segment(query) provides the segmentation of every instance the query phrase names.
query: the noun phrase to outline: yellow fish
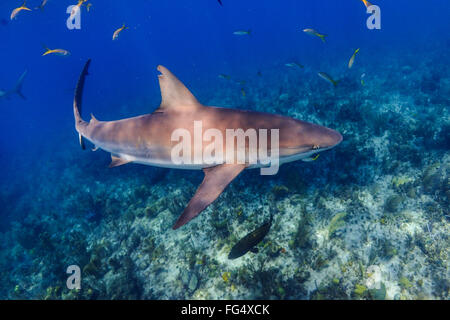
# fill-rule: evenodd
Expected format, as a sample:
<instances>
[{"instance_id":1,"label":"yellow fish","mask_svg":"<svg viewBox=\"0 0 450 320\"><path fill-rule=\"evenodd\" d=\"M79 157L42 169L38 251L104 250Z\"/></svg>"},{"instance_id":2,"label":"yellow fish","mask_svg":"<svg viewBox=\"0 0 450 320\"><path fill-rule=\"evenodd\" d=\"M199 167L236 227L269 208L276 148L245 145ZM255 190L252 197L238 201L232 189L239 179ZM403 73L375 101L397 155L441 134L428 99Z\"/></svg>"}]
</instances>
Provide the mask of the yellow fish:
<instances>
[{"instance_id":1,"label":"yellow fish","mask_svg":"<svg viewBox=\"0 0 450 320\"><path fill-rule=\"evenodd\" d=\"M11 14L10 19L12 20L17 16L19 12L24 10L29 11L31 11L32 10L27 7L26 6L26 1L24 1L22 5L22 6L19 7L14 9Z\"/></svg>"},{"instance_id":2,"label":"yellow fish","mask_svg":"<svg viewBox=\"0 0 450 320\"><path fill-rule=\"evenodd\" d=\"M118 37L121 31L126 30L124 29L128 29L129 28L124 25L126 24L123 24L123 26L116 30L113 35L112 40L116 40Z\"/></svg>"},{"instance_id":3,"label":"yellow fish","mask_svg":"<svg viewBox=\"0 0 450 320\"><path fill-rule=\"evenodd\" d=\"M66 50L62 49L52 49L46 48L46 51L41 55L44 56L51 54L54 54L62 56L66 56L70 55L70 52Z\"/></svg>"},{"instance_id":4,"label":"yellow fish","mask_svg":"<svg viewBox=\"0 0 450 320\"><path fill-rule=\"evenodd\" d=\"M325 42L325 37L328 35L322 34L321 34L313 29L305 29L302 31L312 36L316 36L320 38L321 38L322 41Z\"/></svg>"},{"instance_id":5,"label":"yellow fish","mask_svg":"<svg viewBox=\"0 0 450 320\"><path fill-rule=\"evenodd\" d=\"M352 68L353 65L355 60L356 55L359 51L361 49L357 48L359 49L356 49L349 61L348 66L349 69Z\"/></svg>"},{"instance_id":6,"label":"yellow fish","mask_svg":"<svg viewBox=\"0 0 450 320\"><path fill-rule=\"evenodd\" d=\"M373 5L368 1L366 0L361 0L364 4L366 7L367 8Z\"/></svg>"},{"instance_id":7,"label":"yellow fish","mask_svg":"<svg viewBox=\"0 0 450 320\"><path fill-rule=\"evenodd\" d=\"M246 93L244 89L245 88L241 88L241 93L243 97L246 97Z\"/></svg>"}]
</instances>

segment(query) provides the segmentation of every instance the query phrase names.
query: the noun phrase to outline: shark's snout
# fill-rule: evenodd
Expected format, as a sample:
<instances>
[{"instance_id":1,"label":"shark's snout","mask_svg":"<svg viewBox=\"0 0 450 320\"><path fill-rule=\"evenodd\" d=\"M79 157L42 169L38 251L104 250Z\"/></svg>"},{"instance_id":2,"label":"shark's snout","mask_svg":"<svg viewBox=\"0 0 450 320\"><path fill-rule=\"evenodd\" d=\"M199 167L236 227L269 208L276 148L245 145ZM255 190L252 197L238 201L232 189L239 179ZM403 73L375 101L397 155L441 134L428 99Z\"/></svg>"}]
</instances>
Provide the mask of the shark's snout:
<instances>
[{"instance_id":1,"label":"shark's snout","mask_svg":"<svg viewBox=\"0 0 450 320\"><path fill-rule=\"evenodd\" d=\"M310 146L318 151L320 151L332 148L339 144L343 139L342 135L337 131L323 126L310 123L302 123L300 129L300 134L297 138L306 146Z\"/></svg>"},{"instance_id":2,"label":"shark's snout","mask_svg":"<svg viewBox=\"0 0 450 320\"><path fill-rule=\"evenodd\" d=\"M329 143L328 141L329 147L333 147L341 143L343 139L343 137L339 132L332 129L328 129L330 130L329 137Z\"/></svg>"}]
</instances>

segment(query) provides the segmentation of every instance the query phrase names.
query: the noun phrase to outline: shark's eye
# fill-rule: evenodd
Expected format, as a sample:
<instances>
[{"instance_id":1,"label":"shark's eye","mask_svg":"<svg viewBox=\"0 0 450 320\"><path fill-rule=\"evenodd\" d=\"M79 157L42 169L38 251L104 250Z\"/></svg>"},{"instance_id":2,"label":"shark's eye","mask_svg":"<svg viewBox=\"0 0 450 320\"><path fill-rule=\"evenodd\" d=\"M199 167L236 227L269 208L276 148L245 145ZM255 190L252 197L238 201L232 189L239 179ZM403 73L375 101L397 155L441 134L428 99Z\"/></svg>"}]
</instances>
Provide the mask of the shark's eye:
<instances>
[{"instance_id":1,"label":"shark's eye","mask_svg":"<svg viewBox=\"0 0 450 320\"><path fill-rule=\"evenodd\" d=\"M318 145L313 145L312 149L315 150L319 149L321 147Z\"/></svg>"}]
</instances>

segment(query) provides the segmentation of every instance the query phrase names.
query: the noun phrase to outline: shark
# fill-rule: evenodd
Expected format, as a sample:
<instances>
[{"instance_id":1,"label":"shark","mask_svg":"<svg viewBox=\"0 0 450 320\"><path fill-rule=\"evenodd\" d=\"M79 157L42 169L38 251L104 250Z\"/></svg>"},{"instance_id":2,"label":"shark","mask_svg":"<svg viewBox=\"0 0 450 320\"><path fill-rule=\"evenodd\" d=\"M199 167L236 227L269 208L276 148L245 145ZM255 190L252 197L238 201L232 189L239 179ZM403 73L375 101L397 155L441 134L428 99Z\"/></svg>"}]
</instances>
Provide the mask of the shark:
<instances>
[{"instance_id":1,"label":"shark","mask_svg":"<svg viewBox=\"0 0 450 320\"><path fill-rule=\"evenodd\" d=\"M262 161L250 162L248 156L240 161L235 156L232 160L215 163L208 161L178 163L173 160L174 149L181 141L174 139L174 132L180 129L195 135L196 123L201 122L203 130L214 130L225 137L227 130L270 130L272 138L277 133L277 141L268 138L267 145L277 145L277 158L270 158L271 161L281 164L298 160L310 161L314 155L337 146L344 139L340 133L330 128L285 116L261 112L202 105L191 92L176 76L163 66L159 65L157 69L160 73L158 77L161 95L161 105L151 113L139 116L112 121L100 121L91 114L91 120L85 121L82 117L82 99L86 78L91 62L90 58L85 64L77 82L73 104L75 126L82 149L86 148L85 143L86 139L95 146L92 150L101 149L111 154L111 162L109 167L116 167L130 163L134 163L176 169L203 170L204 177L202 182L180 216L174 224L172 229L178 229L196 217L220 196L227 186L245 169L268 167L272 164ZM195 139L184 141L192 154L205 151L210 145L204 141L196 143ZM240 145L227 143L218 148L225 152L230 152L230 148L238 149ZM251 146L246 141L244 149L249 150ZM258 144L255 149L261 149L262 145Z\"/></svg>"},{"instance_id":2,"label":"shark","mask_svg":"<svg viewBox=\"0 0 450 320\"><path fill-rule=\"evenodd\" d=\"M5 98L5 99L9 99L13 94L16 94L20 96L21 98L26 99L22 92L22 90L23 82L27 73L27 71L24 71L18 80L14 88L10 90L1 90L0 88L0 99Z\"/></svg>"}]
</instances>

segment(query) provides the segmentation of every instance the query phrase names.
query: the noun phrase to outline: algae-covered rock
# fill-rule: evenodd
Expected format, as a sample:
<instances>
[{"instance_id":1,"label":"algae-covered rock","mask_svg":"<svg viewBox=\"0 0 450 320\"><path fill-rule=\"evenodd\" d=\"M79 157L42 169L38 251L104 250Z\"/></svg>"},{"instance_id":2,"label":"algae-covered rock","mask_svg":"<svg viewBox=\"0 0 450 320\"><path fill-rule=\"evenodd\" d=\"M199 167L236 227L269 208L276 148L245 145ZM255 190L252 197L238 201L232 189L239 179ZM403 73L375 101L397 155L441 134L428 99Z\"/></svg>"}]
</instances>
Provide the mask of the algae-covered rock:
<instances>
[{"instance_id":1,"label":"algae-covered rock","mask_svg":"<svg viewBox=\"0 0 450 320\"><path fill-rule=\"evenodd\" d=\"M398 211L403 201L403 197L402 197L398 195L391 195L386 201L384 207L385 211L392 213L394 213Z\"/></svg>"},{"instance_id":2,"label":"algae-covered rock","mask_svg":"<svg viewBox=\"0 0 450 320\"><path fill-rule=\"evenodd\" d=\"M289 190L286 186L280 185L282 186L275 186L272 188L272 192L274 195L276 200L279 200L285 197L289 194Z\"/></svg>"},{"instance_id":3,"label":"algae-covered rock","mask_svg":"<svg viewBox=\"0 0 450 320\"><path fill-rule=\"evenodd\" d=\"M188 288L190 291L194 291L197 288L198 284L198 279L196 275L194 274L193 274L190 279L188 286Z\"/></svg>"},{"instance_id":4,"label":"algae-covered rock","mask_svg":"<svg viewBox=\"0 0 450 320\"><path fill-rule=\"evenodd\" d=\"M368 290L366 286L360 284L356 284L354 289L354 293L356 297L361 298L363 298L367 292L367 290Z\"/></svg>"},{"instance_id":5,"label":"algae-covered rock","mask_svg":"<svg viewBox=\"0 0 450 320\"><path fill-rule=\"evenodd\" d=\"M402 287L404 289L408 289L412 287L413 285L409 279L403 276L399 279L399 283L400 287Z\"/></svg>"},{"instance_id":6,"label":"algae-covered rock","mask_svg":"<svg viewBox=\"0 0 450 320\"><path fill-rule=\"evenodd\" d=\"M384 283L382 281L379 288L369 289L368 292L371 299L376 300L384 300L386 296L386 288Z\"/></svg>"}]
</instances>

